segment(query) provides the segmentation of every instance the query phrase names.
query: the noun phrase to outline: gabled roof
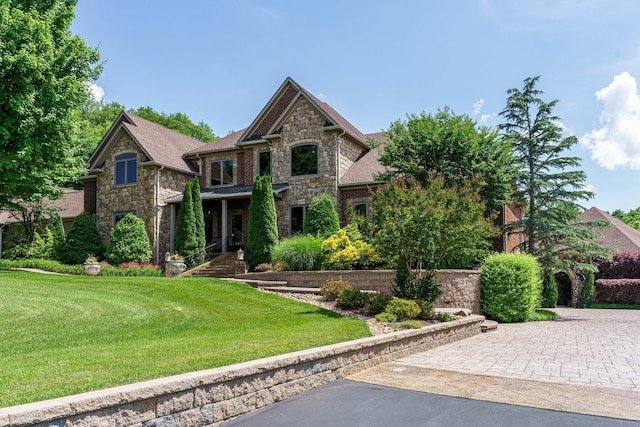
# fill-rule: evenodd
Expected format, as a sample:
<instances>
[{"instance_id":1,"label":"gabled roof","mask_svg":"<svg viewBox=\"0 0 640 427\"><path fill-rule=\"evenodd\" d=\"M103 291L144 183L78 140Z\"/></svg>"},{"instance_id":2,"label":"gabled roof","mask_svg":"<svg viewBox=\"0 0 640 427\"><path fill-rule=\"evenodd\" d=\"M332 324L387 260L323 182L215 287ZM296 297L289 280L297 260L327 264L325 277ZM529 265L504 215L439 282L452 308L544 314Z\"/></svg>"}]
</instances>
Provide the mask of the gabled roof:
<instances>
[{"instance_id":1,"label":"gabled roof","mask_svg":"<svg viewBox=\"0 0 640 427\"><path fill-rule=\"evenodd\" d=\"M217 140L201 146L185 153L185 156L192 156L198 154L203 154L220 151L224 151L232 149L238 149L237 144L240 138L247 128L245 128L238 131L230 133L230 134Z\"/></svg>"},{"instance_id":2,"label":"gabled roof","mask_svg":"<svg viewBox=\"0 0 640 427\"><path fill-rule=\"evenodd\" d=\"M340 185L354 185L373 182L378 174L385 172L385 167L379 163L379 148L372 148L361 155L347 171L340 181ZM382 144L386 139L386 134L383 132L364 135L367 139L371 139Z\"/></svg>"},{"instance_id":3,"label":"gabled roof","mask_svg":"<svg viewBox=\"0 0 640 427\"><path fill-rule=\"evenodd\" d=\"M89 169L99 168L108 154L110 148L115 141L116 134L122 130L127 132L145 154L148 161L186 172L194 172L196 167L183 158L183 154L207 144L127 112L122 112L111 127L89 160Z\"/></svg>"},{"instance_id":4,"label":"gabled roof","mask_svg":"<svg viewBox=\"0 0 640 427\"><path fill-rule=\"evenodd\" d=\"M323 116L325 120L325 127L338 127L344 130L347 135L359 143L366 147L366 137L344 118L325 102L321 101L301 86L290 77L287 77L280 87L268 102L251 124L245 131L237 144L251 143L252 141L261 140L271 135L277 135L280 130L282 122L288 112L300 97L304 98L316 108Z\"/></svg>"},{"instance_id":5,"label":"gabled roof","mask_svg":"<svg viewBox=\"0 0 640 427\"><path fill-rule=\"evenodd\" d=\"M607 220L611 222L611 226L595 228L602 233L603 237L597 240L598 243L614 247L623 252L627 252L636 253L640 252L640 231L639 231L595 207L592 208L580 214L577 218L581 221L602 220Z\"/></svg>"}]
</instances>

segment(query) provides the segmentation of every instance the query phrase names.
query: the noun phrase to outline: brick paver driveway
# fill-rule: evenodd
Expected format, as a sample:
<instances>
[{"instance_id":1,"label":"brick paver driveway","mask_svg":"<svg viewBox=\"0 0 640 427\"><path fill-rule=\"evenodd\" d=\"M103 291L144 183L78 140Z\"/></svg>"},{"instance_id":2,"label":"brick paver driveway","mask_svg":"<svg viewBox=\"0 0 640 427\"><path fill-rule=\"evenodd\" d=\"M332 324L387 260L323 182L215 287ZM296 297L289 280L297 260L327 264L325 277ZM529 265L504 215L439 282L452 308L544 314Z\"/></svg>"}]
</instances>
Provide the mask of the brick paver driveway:
<instances>
[{"instance_id":1,"label":"brick paver driveway","mask_svg":"<svg viewBox=\"0 0 640 427\"><path fill-rule=\"evenodd\" d=\"M568 383L577 383L640 391L640 310L607 310L556 308L556 312L561 316L561 320L550 322L535 322L512 324L500 324L497 331L484 334L401 359L396 362L419 367L453 370L462 372Z\"/></svg>"}]
</instances>

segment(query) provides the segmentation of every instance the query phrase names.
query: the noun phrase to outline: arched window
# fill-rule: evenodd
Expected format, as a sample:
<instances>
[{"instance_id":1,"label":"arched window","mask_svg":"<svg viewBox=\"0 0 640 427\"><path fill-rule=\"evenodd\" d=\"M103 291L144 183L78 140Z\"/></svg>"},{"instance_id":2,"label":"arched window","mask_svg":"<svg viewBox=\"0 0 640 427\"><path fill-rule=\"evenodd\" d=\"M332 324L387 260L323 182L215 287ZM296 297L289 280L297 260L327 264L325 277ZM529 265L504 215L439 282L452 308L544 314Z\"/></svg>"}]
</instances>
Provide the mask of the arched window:
<instances>
[{"instance_id":1,"label":"arched window","mask_svg":"<svg viewBox=\"0 0 640 427\"><path fill-rule=\"evenodd\" d=\"M137 179L137 154L133 153L120 154L115 159L115 185L122 185L135 184Z\"/></svg>"},{"instance_id":2,"label":"arched window","mask_svg":"<svg viewBox=\"0 0 640 427\"><path fill-rule=\"evenodd\" d=\"M295 176L314 175L318 174L318 144L307 144L305 145L300 145L296 146L291 149L291 176Z\"/></svg>"}]
</instances>

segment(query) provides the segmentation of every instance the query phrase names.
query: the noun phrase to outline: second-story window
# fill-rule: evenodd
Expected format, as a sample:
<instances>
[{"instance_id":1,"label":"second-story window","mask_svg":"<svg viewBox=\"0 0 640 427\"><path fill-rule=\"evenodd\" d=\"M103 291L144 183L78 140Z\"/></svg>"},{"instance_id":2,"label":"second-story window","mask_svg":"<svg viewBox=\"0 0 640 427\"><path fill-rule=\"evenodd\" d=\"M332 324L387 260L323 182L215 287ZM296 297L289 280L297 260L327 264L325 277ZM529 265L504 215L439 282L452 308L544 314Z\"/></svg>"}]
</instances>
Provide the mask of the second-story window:
<instances>
[{"instance_id":1,"label":"second-story window","mask_svg":"<svg viewBox=\"0 0 640 427\"><path fill-rule=\"evenodd\" d=\"M211 179L210 186L219 186L224 185L233 184L233 160L223 160L219 161L215 161L211 163Z\"/></svg>"},{"instance_id":2,"label":"second-story window","mask_svg":"<svg viewBox=\"0 0 640 427\"><path fill-rule=\"evenodd\" d=\"M115 157L115 185L122 185L135 184L137 179L137 154L133 153L126 153Z\"/></svg>"},{"instance_id":3,"label":"second-story window","mask_svg":"<svg viewBox=\"0 0 640 427\"><path fill-rule=\"evenodd\" d=\"M260 176L267 175L271 175L271 151L263 151L258 153L258 160L259 168L258 173Z\"/></svg>"},{"instance_id":4,"label":"second-story window","mask_svg":"<svg viewBox=\"0 0 640 427\"><path fill-rule=\"evenodd\" d=\"M295 176L314 175L318 174L318 144L308 144L306 145L302 145L296 146L291 149L291 176Z\"/></svg>"}]
</instances>

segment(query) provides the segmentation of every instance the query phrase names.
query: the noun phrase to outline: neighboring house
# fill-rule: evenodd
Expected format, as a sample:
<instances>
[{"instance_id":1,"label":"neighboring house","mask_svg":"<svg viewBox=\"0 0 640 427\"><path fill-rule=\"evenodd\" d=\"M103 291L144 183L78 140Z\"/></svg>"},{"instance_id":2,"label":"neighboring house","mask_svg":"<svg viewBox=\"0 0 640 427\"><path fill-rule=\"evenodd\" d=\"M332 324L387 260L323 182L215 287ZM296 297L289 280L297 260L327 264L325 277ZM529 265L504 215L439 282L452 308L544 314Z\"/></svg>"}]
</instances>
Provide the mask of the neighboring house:
<instances>
[{"instance_id":1,"label":"neighboring house","mask_svg":"<svg viewBox=\"0 0 640 427\"><path fill-rule=\"evenodd\" d=\"M68 232L74 219L83 211L84 203L84 190L63 189L63 194L61 198L52 202L45 201L45 205L50 205L57 209L63 221L65 231ZM20 225L17 217L18 213L9 211L0 211L0 258L2 258L2 254L8 247L12 246L12 237L14 233L21 233L18 229Z\"/></svg>"},{"instance_id":2,"label":"neighboring house","mask_svg":"<svg viewBox=\"0 0 640 427\"><path fill-rule=\"evenodd\" d=\"M640 231L639 231L616 218L593 206L592 208L580 214L577 218L581 221L606 220L611 222L611 226L594 228L598 231L602 233L603 237L596 240L598 243L616 248L619 252L640 253Z\"/></svg>"},{"instance_id":3,"label":"neighboring house","mask_svg":"<svg viewBox=\"0 0 640 427\"><path fill-rule=\"evenodd\" d=\"M120 115L89 160L89 175L81 179L85 186L85 210L95 215L102 237L107 240L111 229L126 212L133 212L144 220L152 245L156 262L161 261L163 252L172 251L177 215L185 183L199 175L205 220L207 244L217 246L223 252L245 247L247 242L248 212L253 180L259 174L271 174L280 236L288 236L301 231L308 207L313 197L328 192L336 205L342 223L346 223L349 207L370 219L370 190L378 185L373 178L385 169L378 161L378 152L369 145L371 140L384 141L384 133L363 134L326 103L318 99L290 78L287 78L248 127L206 144L125 112ZM511 245L509 239L503 239L499 246L508 250ZM510 217L513 212L505 210L503 217Z\"/></svg>"}]
</instances>

